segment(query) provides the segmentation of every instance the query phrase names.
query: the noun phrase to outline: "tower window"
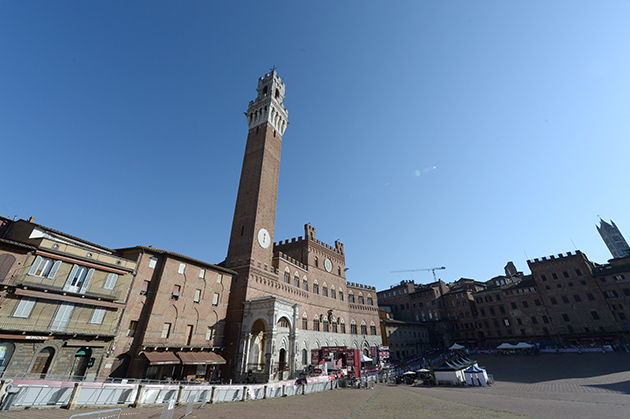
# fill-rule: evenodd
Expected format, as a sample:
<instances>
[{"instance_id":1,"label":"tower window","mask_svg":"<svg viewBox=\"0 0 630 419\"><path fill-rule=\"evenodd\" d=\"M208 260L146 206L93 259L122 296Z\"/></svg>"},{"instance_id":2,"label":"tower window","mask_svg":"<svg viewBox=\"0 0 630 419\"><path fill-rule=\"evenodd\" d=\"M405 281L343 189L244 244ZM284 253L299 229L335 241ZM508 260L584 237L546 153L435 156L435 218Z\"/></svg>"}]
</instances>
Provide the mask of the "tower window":
<instances>
[{"instance_id":1,"label":"tower window","mask_svg":"<svg viewBox=\"0 0 630 419\"><path fill-rule=\"evenodd\" d=\"M277 88L275 91L275 97L276 99L279 98L279 92Z\"/></svg>"},{"instance_id":2,"label":"tower window","mask_svg":"<svg viewBox=\"0 0 630 419\"><path fill-rule=\"evenodd\" d=\"M268 91L268 86L264 86L263 89L262 93L263 95L267 95Z\"/></svg>"}]
</instances>

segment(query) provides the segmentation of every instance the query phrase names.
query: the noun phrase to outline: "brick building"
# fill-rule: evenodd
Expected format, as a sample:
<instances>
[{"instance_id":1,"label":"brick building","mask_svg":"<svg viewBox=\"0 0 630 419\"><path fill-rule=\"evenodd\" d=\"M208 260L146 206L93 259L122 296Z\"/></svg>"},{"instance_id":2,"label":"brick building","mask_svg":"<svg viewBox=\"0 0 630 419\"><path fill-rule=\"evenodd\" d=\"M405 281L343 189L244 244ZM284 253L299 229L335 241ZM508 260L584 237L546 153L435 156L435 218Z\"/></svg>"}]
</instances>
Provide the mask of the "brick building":
<instances>
[{"instance_id":1,"label":"brick building","mask_svg":"<svg viewBox=\"0 0 630 419\"><path fill-rule=\"evenodd\" d=\"M246 115L249 128L227 257L221 265L238 273L232 281L226 327L226 348L227 370L234 379L252 378L259 382L272 381L290 377L310 363L310 351L325 346L346 346L362 350L368 356L372 347L380 345L381 341L375 288L346 282L344 245L338 241L332 246L317 239L315 227L306 224L304 236L274 242L276 207L282 137L288 124L288 113L283 104L285 86L274 70L258 80L257 98L250 102Z\"/></svg>"},{"instance_id":2,"label":"brick building","mask_svg":"<svg viewBox=\"0 0 630 419\"><path fill-rule=\"evenodd\" d=\"M118 249L117 253L123 257L136 262L137 266L115 344L115 358L103 373L113 377L131 377L155 379L182 379L191 380L200 379L209 380L219 378L219 369L226 361L221 355L224 348L224 329L233 271L175 253L151 247L138 246L132 248Z\"/></svg>"}]
</instances>

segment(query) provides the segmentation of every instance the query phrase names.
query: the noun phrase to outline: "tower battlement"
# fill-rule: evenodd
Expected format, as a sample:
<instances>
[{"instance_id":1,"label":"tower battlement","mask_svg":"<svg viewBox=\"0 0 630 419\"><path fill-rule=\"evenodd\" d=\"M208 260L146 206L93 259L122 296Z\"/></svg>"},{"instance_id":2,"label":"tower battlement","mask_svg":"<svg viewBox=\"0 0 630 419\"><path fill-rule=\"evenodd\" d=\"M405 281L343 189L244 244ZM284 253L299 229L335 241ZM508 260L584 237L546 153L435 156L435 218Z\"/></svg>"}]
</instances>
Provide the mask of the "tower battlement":
<instances>
[{"instance_id":1,"label":"tower battlement","mask_svg":"<svg viewBox=\"0 0 630 419\"><path fill-rule=\"evenodd\" d=\"M373 286L366 285L357 283L348 282L346 283L347 287L361 290L376 291L376 288Z\"/></svg>"},{"instance_id":2,"label":"tower battlement","mask_svg":"<svg viewBox=\"0 0 630 419\"><path fill-rule=\"evenodd\" d=\"M574 258L577 256L583 256L582 252L576 249L575 253L570 252L570 251L565 254L551 255L546 257L538 258L534 258L533 260L529 260L526 262L530 265L538 263L546 263L551 261L555 261L570 258Z\"/></svg>"}]
</instances>

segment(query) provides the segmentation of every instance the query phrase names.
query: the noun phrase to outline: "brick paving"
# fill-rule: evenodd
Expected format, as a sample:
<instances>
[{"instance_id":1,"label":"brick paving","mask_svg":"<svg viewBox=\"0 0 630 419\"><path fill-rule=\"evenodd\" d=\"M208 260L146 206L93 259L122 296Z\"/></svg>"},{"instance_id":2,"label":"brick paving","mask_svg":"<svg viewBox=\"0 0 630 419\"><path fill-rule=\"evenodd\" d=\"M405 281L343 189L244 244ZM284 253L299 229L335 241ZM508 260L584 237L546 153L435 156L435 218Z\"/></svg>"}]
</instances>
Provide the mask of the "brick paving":
<instances>
[{"instance_id":1,"label":"brick paving","mask_svg":"<svg viewBox=\"0 0 630 419\"><path fill-rule=\"evenodd\" d=\"M285 398L207 405L200 409L197 405L188 419L220 418L272 418L276 419L303 418L309 419L444 418L458 419L471 418L507 419L518 418L573 419L630 417L630 354L618 352L603 354L570 354L521 357L472 356L496 378L495 386L486 388L470 387L422 387L378 385L375 389L345 389ZM0 413L0 418L67 419L74 414L88 412L94 409L79 409L71 411L57 408L45 409L13 410ZM137 409L124 408L121 418L136 419L160 419L162 407L145 407ZM175 409L173 419L181 419L186 411L186 405Z\"/></svg>"}]
</instances>

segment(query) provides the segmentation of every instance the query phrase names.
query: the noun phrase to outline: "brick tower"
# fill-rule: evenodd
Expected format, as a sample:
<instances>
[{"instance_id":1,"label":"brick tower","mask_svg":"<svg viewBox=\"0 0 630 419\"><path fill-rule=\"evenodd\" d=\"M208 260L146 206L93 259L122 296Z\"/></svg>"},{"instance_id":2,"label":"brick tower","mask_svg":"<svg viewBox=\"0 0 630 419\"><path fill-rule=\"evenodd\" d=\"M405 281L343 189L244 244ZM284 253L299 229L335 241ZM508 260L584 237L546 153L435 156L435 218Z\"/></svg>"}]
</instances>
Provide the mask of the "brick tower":
<instances>
[{"instance_id":1,"label":"brick tower","mask_svg":"<svg viewBox=\"0 0 630 419\"><path fill-rule=\"evenodd\" d=\"M243 313L243 302L252 298L250 283L254 277L259 278L263 277L277 279L277 274L272 266L273 246L282 137L288 124L288 111L282 105L286 87L273 68L268 74L258 80L257 95L256 99L250 102L246 114L248 126L248 134L230 238L225 266L238 272L231 289L226 327L226 353L228 372L231 373L239 346L239 337Z\"/></svg>"}]
</instances>

